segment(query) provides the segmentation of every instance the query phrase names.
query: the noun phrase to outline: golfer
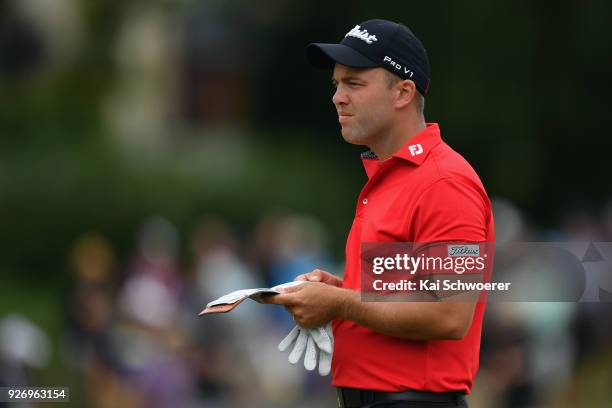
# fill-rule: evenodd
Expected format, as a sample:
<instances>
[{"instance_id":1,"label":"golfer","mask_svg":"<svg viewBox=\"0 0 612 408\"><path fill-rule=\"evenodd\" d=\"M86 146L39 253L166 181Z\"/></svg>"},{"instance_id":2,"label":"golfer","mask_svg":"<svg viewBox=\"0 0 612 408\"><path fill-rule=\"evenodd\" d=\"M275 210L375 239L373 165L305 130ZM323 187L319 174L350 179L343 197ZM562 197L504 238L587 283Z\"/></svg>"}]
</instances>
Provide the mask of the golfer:
<instances>
[{"instance_id":1,"label":"golfer","mask_svg":"<svg viewBox=\"0 0 612 408\"><path fill-rule=\"evenodd\" d=\"M332 101L337 113L342 136L348 143L366 146L369 150L361 155L368 179L358 198L354 220L346 243L346 267L343 280L321 269L296 277L311 282L288 289L284 293L269 298L267 302L284 305L299 325L308 328L320 327L332 321L334 340L332 367L332 384L337 388L339 406L345 407L467 407L465 396L470 393L478 365L484 302L364 302L361 297L361 249L363 243L407 242L446 245L453 243L474 247L474 243L494 242L494 232L491 205L480 179L468 162L442 139L438 123L426 123L424 116L425 97L430 87L430 69L427 53L421 42L405 25L378 19L364 22L350 29L339 44L313 43L307 47L307 56L313 67L330 69L335 90Z\"/></svg>"}]
</instances>

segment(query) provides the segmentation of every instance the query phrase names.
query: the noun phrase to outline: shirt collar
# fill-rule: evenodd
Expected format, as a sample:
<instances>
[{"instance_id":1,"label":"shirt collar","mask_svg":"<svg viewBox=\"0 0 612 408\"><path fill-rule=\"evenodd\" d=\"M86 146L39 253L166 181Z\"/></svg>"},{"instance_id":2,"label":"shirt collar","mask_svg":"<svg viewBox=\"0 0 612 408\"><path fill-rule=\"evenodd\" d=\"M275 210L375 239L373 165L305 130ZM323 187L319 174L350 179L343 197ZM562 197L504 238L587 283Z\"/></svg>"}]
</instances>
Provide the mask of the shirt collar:
<instances>
[{"instance_id":1,"label":"shirt collar","mask_svg":"<svg viewBox=\"0 0 612 408\"><path fill-rule=\"evenodd\" d=\"M440 129L438 123L427 123L426 128L413 137L399 150L391 157L409 161L417 166L422 164L432 149L441 142ZM369 178L374 173L380 162L375 153L371 151L367 151L360 155Z\"/></svg>"}]
</instances>

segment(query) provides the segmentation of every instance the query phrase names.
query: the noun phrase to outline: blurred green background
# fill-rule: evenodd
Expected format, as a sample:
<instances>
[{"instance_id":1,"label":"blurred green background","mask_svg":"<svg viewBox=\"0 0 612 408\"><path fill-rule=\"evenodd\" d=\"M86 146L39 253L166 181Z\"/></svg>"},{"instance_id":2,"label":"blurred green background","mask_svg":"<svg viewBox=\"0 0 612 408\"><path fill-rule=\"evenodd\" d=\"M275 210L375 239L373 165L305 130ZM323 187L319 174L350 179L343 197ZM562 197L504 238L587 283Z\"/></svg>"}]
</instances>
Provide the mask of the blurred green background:
<instances>
[{"instance_id":1,"label":"blurred green background","mask_svg":"<svg viewBox=\"0 0 612 408\"><path fill-rule=\"evenodd\" d=\"M256 228L268 214L307 214L325 228L325 248L331 262L340 266L356 198L366 178L359 159L360 148L343 143L331 101L330 73L312 70L305 61L304 48L310 42L337 42L355 23L372 18L385 18L406 23L426 45L432 66L432 85L426 101L426 120L440 123L444 139L474 166L491 196L511 207L532 240L584 238L610 242L610 133L608 121L612 63L612 3L602 0L576 1L544 1L310 2L299 0L266 0L254 3L242 0L157 0L121 2L97 0L0 0L0 277L0 316L19 311L49 335L53 350L50 364L33 372L46 384L72 382L79 371L68 371L59 356L75 279L69 272L72 247L85 234L94 233L105 238L116 255L120 287L137 246L137 231L154 214L175 226L179 241L177 263L187 272L192 256L188 242L201 218L210 214L225 221L246 254ZM296 406L299 399L275 403ZM581 378L577 367L570 378Z\"/></svg>"}]
</instances>

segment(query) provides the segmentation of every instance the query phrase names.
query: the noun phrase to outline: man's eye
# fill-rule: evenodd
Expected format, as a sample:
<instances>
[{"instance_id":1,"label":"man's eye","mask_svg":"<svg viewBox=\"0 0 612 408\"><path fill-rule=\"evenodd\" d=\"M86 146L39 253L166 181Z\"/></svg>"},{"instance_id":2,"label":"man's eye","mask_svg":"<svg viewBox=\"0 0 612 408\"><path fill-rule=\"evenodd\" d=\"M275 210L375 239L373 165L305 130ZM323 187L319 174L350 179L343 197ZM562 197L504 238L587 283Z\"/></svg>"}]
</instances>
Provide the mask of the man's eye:
<instances>
[{"instance_id":1,"label":"man's eye","mask_svg":"<svg viewBox=\"0 0 612 408\"><path fill-rule=\"evenodd\" d=\"M350 86L354 88L362 86L362 84L353 82L349 83L349 87Z\"/></svg>"}]
</instances>

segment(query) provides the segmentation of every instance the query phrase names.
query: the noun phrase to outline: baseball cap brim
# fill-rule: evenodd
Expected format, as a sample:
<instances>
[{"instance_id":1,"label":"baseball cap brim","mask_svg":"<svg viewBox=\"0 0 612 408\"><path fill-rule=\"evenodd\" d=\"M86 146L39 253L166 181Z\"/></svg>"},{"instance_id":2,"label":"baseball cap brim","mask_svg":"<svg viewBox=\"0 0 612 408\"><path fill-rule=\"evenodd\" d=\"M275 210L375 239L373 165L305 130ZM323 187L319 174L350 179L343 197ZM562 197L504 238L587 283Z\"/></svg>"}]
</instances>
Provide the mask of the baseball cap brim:
<instances>
[{"instance_id":1,"label":"baseball cap brim","mask_svg":"<svg viewBox=\"0 0 612 408\"><path fill-rule=\"evenodd\" d=\"M306 52L307 58L311 65L317 68L329 69L333 69L336 63L356 68L369 68L378 66L379 65L347 45L341 44L313 43L307 46Z\"/></svg>"}]
</instances>

